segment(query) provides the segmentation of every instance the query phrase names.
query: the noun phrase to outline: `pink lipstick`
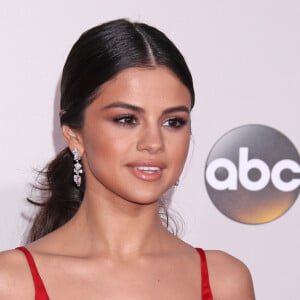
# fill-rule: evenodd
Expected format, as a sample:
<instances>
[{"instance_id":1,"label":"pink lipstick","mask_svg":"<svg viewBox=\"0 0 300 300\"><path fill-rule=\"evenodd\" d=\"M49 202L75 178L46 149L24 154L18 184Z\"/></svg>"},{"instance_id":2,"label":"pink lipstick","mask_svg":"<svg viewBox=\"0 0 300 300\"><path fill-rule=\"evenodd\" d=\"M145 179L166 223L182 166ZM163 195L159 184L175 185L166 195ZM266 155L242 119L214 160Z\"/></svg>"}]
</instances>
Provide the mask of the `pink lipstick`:
<instances>
[{"instance_id":1,"label":"pink lipstick","mask_svg":"<svg viewBox=\"0 0 300 300\"><path fill-rule=\"evenodd\" d=\"M128 166L132 174L139 179L150 182L159 180L161 178L163 171L164 168L165 170L165 165L159 162L151 161L138 161L128 164Z\"/></svg>"}]
</instances>

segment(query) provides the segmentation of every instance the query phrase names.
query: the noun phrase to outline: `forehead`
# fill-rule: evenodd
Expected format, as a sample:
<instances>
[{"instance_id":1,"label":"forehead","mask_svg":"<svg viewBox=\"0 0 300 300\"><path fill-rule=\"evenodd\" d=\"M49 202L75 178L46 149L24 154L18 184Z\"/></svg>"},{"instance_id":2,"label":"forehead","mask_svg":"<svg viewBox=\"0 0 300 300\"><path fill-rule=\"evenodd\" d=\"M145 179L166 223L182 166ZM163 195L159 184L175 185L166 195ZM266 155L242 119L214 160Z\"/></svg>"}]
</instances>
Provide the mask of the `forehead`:
<instances>
[{"instance_id":1,"label":"forehead","mask_svg":"<svg viewBox=\"0 0 300 300\"><path fill-rule=\"evenodd\" d=\"M112 79L102 85L94 102L96 102L100 105L107 105L115 101L121 101L140 106L150 106L151 104L168 106L185 105L190 108L191 106L191 96L188 89L178 78L172 71L165 67L158 66L160 67L146 68L129 68L124 70L119 73Z\"/></svg>"}]
</instances>

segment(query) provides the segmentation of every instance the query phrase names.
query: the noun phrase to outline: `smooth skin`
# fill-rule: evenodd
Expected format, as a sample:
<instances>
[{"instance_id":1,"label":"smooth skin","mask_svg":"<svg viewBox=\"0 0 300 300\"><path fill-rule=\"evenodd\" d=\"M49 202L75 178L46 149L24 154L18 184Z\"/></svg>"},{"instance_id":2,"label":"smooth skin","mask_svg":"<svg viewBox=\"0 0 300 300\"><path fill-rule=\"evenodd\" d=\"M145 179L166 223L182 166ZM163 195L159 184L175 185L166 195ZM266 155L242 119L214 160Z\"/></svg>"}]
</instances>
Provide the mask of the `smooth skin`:
<instances>
[{"instance_id":1,"label":"smooth skin","mask_svg":"<svg viewBox=\"0 0 300 300\"><path fill-rule=\"evenodd\" d=\"M153 68L130 68L123 71L101 87L95 100L86 108L83 128L79 132L63 125L63 133L70 149L78 148L82 159L86 180L86 190L83 202L77 213L68 223L52 233L27 246L33 255L50 298L57 300L79 299L124 300L152 300L156 299L189 300L201 300L201 279L199 255L194 249L168 232L161 223L158 213L159 199L162 194L175 184L181 173L188 151L191 130L190 117L191 101L189 91L171 71L164 67ZM250 273L245 265L228 254L218 251L207 251L208 268L214 300L254 300L254 294ZM0 299L34 299L34 289L31 275L23 254L15 249L0 254Z\"/></svg>"}]
</instances>

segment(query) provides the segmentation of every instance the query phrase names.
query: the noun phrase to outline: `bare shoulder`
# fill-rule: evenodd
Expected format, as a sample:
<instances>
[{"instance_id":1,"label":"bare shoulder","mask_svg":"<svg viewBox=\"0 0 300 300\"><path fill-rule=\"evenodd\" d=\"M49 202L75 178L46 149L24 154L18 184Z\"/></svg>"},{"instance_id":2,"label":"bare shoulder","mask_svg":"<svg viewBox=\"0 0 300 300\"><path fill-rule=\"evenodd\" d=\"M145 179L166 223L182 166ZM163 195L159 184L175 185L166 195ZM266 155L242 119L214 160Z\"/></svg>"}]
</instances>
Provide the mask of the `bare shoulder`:
<instances>
[{"instance_id":1,"label":"bare shoulder","mask_svg":"<svg viewBox=\"0 0 300 300\"><path fill-rule=\"evenodd\" d=\"M6 300L15 299L33 299L32 290L33 292L33 283L31 278L31 274L24 256L19 250L8 250L0 253L0 299L8 299Z\"/></svg>"},{"instance_id":2,"label":"bare shoulder","mask_svg":"<svg viewBox=\"0 0 300 300\"><path fill-rule=\"evenodd\" d=\"M252 279L249 270L245 264L236 258L224 252L220 251L206 251L210 282L214 298L216 300L220 299L221 300L241 300L239 299L248 300L253 300L255 299Z\"/></svg>"}]
</instances>

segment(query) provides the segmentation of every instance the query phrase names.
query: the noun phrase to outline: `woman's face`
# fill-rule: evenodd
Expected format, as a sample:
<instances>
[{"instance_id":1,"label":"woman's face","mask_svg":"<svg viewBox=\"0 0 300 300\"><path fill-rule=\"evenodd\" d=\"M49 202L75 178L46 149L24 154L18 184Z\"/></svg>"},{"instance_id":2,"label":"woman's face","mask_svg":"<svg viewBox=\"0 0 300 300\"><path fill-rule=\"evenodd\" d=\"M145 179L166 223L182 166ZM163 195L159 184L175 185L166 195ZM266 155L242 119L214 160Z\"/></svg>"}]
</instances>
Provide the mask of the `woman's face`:
<instances>
[{"instance_id":1,"label":"woman's face","mask_svg":"<svg viewBox=\"0 0 300 300\"><path fill-rule=\"evenodd\" d=\"M86 192L103 197L115 197L124 199L131 202L147 204L157 201L161 195L177 181L184 165L188 150L190 137L190 120L191 98L189 91L171 71L163 66L154 68L130 68L123 71L102 86L96 99L86 108L84 126L79 133L80 139L80 150L83 162L86 179Z\"/></svg>"}]
</instances>

